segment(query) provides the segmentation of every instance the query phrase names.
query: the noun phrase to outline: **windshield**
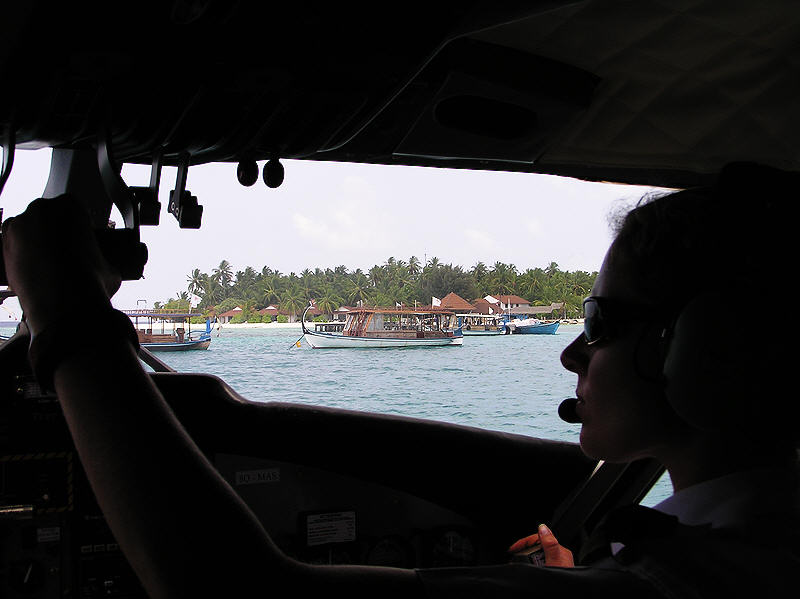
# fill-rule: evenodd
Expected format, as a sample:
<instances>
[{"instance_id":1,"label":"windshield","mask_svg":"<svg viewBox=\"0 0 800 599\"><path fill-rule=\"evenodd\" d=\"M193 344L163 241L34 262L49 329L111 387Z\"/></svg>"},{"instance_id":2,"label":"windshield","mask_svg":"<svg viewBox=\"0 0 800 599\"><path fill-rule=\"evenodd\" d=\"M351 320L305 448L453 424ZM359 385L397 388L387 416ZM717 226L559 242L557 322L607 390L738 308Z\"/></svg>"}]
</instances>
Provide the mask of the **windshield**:
<instances>
[{"instance_id":1,"label":"windshield","mask_svg":"<svg viewBox=\"0 0 800 599\"><path fill-rule=\"evenodd\" d=\"M165 352L158 357L177 371L209 373L220 377L246 399L257 402L286 401L425 418L551 439L577 441L578 428L559 420L556 409L561 400L574 394L576 376L560 366L560 351L582 331L581 300L588 294L611 237L610 220L650 190L643 187L599 184L543 175L296 161L286 160L286 180L278 189L237 184L234 164L211 164L190 168L187 186L205 209L200 230L182 230L164 209L158 226L141 228L150 253L143 280L125 282L112 301L119 310L181 310L195 312L187 337L203 336L210 318L211 341L205 352ZM307 322L348 324L317 328L326 335L351 334L355 328L388 334L464 334L460 347L409 347L402 349L312 349L303 342L299 319L310 302ZM6 218L20 212L42 192L49 167L49 151L21 152L2 198ZM478 318L477 313L558 325L552 334L475 335L504 329L504 323ZM125 164L121 173L128 185L148 185L149 167ZM171 322L138 320L151 334L175 334ZM162 206L175 178L175 168L164 168L161 186ZM6 321L11 322L19 309L13 298L4 303ZM392 308L394 314L355 313L362 307ZM91 327L90 315L75 314L76 325ZM452 314L422 314L423 307L452 310ZM457 222L440 219L448 211L465 216ZM418 315L400 318L401 310L419 311Z\"/></svg>"}]
</instances>

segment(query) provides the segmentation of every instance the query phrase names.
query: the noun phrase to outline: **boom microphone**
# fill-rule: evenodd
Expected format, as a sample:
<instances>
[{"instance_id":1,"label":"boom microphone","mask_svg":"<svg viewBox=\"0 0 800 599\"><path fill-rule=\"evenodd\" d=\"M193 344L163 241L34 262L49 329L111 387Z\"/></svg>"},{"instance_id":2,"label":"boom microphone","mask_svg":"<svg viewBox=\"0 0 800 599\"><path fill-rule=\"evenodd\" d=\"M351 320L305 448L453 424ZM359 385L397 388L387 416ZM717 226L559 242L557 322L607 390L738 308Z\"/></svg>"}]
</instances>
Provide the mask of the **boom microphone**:
<instances>
[{"instance_id":1,"label":"boom microphone","mask_svg":"<svg viewBox=\"0 0 800 599\"><path fill-rule=\"evenodd\" d=\"M575 424L578 423L582 423L577 413L576 408L578 402L578 398L568 398L561 402L558 408L558 414L560 418L566 422Z\"/></svg>"}]
</instances>

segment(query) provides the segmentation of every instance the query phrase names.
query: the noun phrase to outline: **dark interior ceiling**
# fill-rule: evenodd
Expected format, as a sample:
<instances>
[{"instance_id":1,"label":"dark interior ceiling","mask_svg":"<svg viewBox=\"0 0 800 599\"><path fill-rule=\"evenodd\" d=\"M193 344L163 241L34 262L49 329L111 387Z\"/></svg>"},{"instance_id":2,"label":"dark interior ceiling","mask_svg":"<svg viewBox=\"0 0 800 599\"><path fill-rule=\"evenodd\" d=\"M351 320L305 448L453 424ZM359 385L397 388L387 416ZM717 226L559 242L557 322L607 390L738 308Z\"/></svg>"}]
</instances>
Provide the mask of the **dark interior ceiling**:
<instances>
[{"instance_id":1,"label":"dark interior ceiling","mask_svg":"<svg viewBox=\"0 0 800 599\"><path fill-rule=\"evenodd\" d=\"M155 150L164 152L167 164L174 164L179 151L189 151L192 163L288 158L551 173L596 180L683 186L701 182L729 160L751 160L799 171L800 3L784 0L747 1L735 0L532 2L502 3L451 2L403 3L382 11L367 3L277 3L219 0L156 2L19 2L4 6L0 29L0 131L14 130L18 148L96 144L98 134L109 129L117 161L150 163Z\"/></svg>"}]
</instances>

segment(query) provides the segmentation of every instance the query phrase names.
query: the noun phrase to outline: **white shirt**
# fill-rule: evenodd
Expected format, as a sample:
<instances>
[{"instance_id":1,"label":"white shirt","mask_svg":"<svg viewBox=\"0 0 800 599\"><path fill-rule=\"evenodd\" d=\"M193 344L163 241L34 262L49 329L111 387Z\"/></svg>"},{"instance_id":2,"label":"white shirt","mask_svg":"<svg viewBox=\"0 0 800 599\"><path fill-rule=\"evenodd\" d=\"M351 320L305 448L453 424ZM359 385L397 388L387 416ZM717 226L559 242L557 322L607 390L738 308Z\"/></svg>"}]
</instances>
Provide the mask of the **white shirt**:
<instances>
[{"instance_id":1,"label":"white shirt","mask_svg":"<svg viewBox=\"0 0 800 599\"><path fill-rule=\"evenodd\" d=\"M656 505L654 509L677 517L681 523L692 526L710 524L712 528L727 528L744 532L758 528L768 531L770 527L798 526L800 522L800 493L798 472L783 468L771 468L737 472L696 484L679 491ZM613 542L611 546L611 552L614 556L623 548L624 544Z\"/></svg>"},{"instance_id":2,"label":"white shirt","mask_svg":"<svg viewBox=\"0 0 800 599\"><path fill-rule=\"evenodd\" d=\"M771 468L738 472L702 482L677 492L654 507L658 510L677 517L682 524L693 525L709 524L714 528L736 528L749 527L763 521L788 518L796 521L800 510L798 503L798 472L783 468Z\"/></svg>"}]
</instances>

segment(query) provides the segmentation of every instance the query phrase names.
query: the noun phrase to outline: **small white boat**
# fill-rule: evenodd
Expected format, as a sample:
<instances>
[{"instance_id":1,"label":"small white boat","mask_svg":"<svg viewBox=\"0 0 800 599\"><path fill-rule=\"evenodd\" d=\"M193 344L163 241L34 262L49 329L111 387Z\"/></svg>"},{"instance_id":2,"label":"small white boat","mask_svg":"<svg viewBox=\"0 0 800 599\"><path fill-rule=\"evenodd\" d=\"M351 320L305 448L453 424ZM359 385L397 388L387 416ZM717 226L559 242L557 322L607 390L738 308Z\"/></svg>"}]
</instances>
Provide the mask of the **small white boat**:
<instances>
[{"instance_id":1,"label":"small white boat","mask_svg":"<svg viewBox=\"0 0 800 599\"><path fill-rule=\"evenodd\" d=\"M303 338L313 349L328 348L391 348L414 347L459 346L464 342L461 330L457 325L455 314L451 311L437 308L414 309L366 308L354 310L348 313L345 323L336 330L324 330L319 326L313 331L306 327L305 318L306 309L301 320Z\"/></svg>"},{"instance_id":2,"label":"small white boat","mask_svg":"<svg viewBox=\"0 0 800 599\"><path fill-rule=\"evenodd\" d=\"M502 335L506 333L505 325L501 320L501 316L496 314L464 313L466 314L458 314L458 320L464 336L491 336Z\"/></svg>"}]
</instances>

